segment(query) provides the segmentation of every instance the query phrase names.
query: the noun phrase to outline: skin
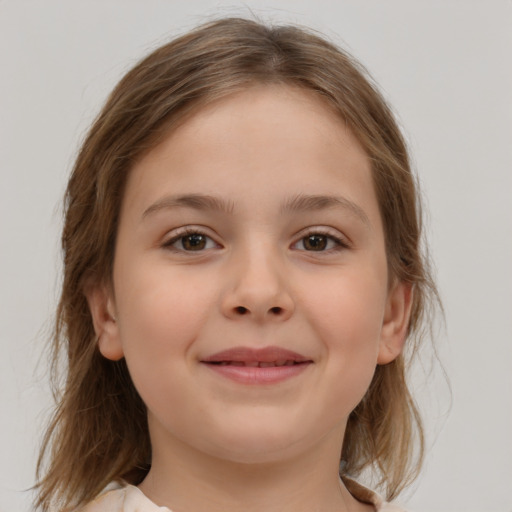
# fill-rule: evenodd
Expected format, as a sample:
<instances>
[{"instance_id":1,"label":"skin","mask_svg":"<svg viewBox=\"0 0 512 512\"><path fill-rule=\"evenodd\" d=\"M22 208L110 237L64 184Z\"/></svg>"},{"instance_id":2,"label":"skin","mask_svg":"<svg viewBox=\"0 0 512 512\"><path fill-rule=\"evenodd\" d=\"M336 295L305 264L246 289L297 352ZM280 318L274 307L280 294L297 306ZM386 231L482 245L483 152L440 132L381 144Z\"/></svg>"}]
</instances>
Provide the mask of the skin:
<instances>
[{"instance_id":1,"label":"skin","mask_svg":"<svg viewBox=\"0 0 512 512\"><path fill-rule=\"evenodd\" d=\"M213 103L192 116L136 164L130 175L122 205L111 286L98 286L87 293L102 354L113 361L125 357L135 385L147 406L154 464L140 488L154 502L177 511L336 511L372 509L354 499L338 480L338 464L347 418L366 392L377 364L387 364L401 353L410 310L411 288L388 277L383 230L367 155L344 123L311 93L286 86L256 86ZM201 362L212 354L238 346L254 348L276 346L302 354L312 362L300 374L273 384L252 385L231 381ZM304 196L337 197L336 201L297 201ZM307 238L315 233L318 250L312 250ZM190 250L190 242L199 242L199 250Z\"/></svg>"}]
</instances>

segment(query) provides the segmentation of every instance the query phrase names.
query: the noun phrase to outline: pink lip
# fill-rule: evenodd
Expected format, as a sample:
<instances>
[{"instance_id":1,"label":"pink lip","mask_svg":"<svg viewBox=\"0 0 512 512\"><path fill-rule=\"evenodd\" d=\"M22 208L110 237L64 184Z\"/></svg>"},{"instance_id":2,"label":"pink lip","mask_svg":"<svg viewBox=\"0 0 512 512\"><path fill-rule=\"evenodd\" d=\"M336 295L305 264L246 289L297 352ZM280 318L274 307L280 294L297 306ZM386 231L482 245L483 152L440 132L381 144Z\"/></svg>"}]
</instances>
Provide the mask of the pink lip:
<instances>
[{"instance_id":1,"label":"pink lip","mask_svg":"<svg viewBox=\"0 0 512 512\"><path fill-rule=\"evenodd\" d=\"M302 355L279 347L270 347L257 349L238 347L216 353L200 361L206 366L222 376L243 384L271 384L283 381L302 373L314 361Z\"/></svg>"}]
</instances>

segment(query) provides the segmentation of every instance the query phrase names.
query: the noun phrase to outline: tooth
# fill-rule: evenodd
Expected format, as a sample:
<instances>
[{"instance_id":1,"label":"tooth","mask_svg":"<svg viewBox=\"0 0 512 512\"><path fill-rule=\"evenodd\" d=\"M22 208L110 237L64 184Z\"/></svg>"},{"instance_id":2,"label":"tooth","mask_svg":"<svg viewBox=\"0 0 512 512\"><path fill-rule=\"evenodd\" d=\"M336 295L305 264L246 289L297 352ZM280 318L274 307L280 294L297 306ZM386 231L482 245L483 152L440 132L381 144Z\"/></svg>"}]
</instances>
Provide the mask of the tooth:
<instances>
[{"instance_id":1,"label":"tooth","mask_svg":"<svg viewBox=\"0 0 512 512\"><path fill-rule=\"evenodd\" d=\"M291 360L287 360L286 362L286 366L290 366L294 365L294 361Z\"/></svg>"},{"instance_id":2,"label":"tooth","mask_svg":"<svg viewBox=\"0 0 512 512\"><path fill-rule=\"evenodd\" d=\"M275 363L273 362L260 362L259 365L261 367L271 367L275 366Z\"/></svg>"},{"instance_id":3,"label":"tooth","mask_svg":"<svg viewBox=\"0 0 512 512\"><path fill-rule=\"evenodd\" d=\"M246 361L245 366L252 367L258 367L258 364L260 364L256 361L250 361L252 362L247 362Z\"/></svg>"},{"instance_id":4,"label":"tooth","mask_svg":"<svg viewBox=\"0 0 512 512\"><path fill-rule=\"evenodd\" d=\"M238 366L245 366L244 362L238 361L231 361L231 365Z\"/></svg>"},{"instance_id":5,"label":"tooth","mask_svg":"<svg viewBox=\"0 0 512 512\"><path fill-rule=\"evenodd\" d=\"M285 365L287 361L285 360L279 360L275 362L276 366L283 366Z\"/></svg>"}]
</instances>

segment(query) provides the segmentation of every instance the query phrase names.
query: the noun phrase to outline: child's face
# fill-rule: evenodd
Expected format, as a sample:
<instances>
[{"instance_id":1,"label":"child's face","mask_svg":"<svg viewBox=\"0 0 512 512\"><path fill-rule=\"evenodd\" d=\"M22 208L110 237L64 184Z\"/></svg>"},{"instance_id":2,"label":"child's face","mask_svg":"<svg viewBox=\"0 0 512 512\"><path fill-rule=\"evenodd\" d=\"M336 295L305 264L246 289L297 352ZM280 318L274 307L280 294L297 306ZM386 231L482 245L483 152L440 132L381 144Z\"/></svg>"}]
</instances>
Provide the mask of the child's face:
<instances>
[{"instance_id":1,"label":"child's face","mask_svg":"<svg viewBox=\"0 0 512 512\"><path fill-rule=\"evenodd\" d=\"M348 415L365 394L377 364L392 361L401 350L410 302L409 288L402 284L389 286L383 229L367 156L345 125L312 94L284 86L260 86L221 100L195 114L135 166L127 184L120 220L113 272L113 295L97 290L89 295L101 352L110 359L125 357L135 385L147 406L154 453L162 446L185 446L232 461L265 462L296 455L321 444L339 449Z\"/></svg>"}]
</instances>

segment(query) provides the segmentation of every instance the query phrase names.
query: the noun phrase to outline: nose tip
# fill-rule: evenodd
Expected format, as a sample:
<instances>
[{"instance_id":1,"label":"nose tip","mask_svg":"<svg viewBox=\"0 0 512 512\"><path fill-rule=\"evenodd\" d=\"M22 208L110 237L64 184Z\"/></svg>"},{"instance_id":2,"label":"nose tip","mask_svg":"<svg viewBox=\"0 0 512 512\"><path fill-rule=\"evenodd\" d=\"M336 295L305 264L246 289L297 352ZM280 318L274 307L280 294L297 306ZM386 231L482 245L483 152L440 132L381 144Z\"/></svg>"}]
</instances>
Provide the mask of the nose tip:
<instances>
[{"instance_id":1,"label":"nose tip","mask_svg":"<svg viewBox=\"0 0 512 512\"><path fill-rule=\"evenodd\" d=\"M259 238L255 244L248 244L237 251L233 251L230 259L227 264L229 271L226 275L221 301L222 314L231 319L247 321L251 319L258 322L271 321L282 321L288 319L293 313L295 305L291 291L292 278L287 274L287 267L280 253L276 251L274 243L264 243Z\"/></svg>"},{"instance_id":2,"label":"nose tip","mask_svg":"<svg viewBox=\"0 0 512 512\"><path fill-rule=\"evenodd\" d=\"M248 275L241 280L233 287L224 294L221 306L224 315L232 319L239 319L243 318L252 319L258 321L272 321L285 320L292 315L295 307L291 295L278 280L272 280L249 282Z\"/></svg>"}]
</instances>

